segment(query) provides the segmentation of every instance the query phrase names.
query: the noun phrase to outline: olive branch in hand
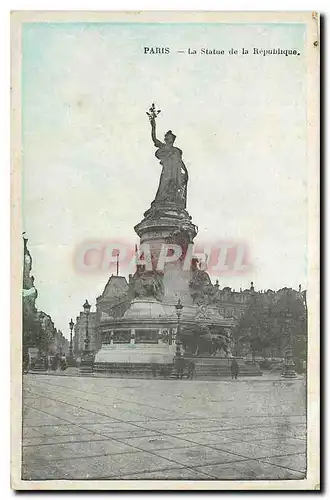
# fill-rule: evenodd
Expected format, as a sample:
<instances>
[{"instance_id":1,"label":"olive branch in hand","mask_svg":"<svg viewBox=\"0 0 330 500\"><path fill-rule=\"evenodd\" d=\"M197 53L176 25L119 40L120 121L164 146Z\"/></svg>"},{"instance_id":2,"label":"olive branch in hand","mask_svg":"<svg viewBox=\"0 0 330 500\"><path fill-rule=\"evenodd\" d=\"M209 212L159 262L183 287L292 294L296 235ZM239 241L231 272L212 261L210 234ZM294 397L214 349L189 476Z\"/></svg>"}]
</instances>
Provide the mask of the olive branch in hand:
<instances>
[{"instance_id":1,"label":"olive branch in hand","mask_svg":"<svg viewBox=\"0 0 330 500\"><path fill-rule=\"evenodd\" d=\"M149 118L150 122L154 122L156 118L159 114L161 111L162 110L157 110L154 103L152 103L151 107L149 109L146 113Z\"/></svg>"}]
</instances>

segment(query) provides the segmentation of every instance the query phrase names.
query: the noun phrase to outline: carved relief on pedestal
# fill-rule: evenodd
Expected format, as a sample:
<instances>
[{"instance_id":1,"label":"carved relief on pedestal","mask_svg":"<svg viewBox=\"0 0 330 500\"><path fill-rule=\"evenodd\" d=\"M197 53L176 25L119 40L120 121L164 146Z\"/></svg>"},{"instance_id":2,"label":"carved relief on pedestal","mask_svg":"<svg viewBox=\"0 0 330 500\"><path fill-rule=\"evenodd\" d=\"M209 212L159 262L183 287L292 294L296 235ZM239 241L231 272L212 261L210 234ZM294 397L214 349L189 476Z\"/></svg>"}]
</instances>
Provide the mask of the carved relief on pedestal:
<instances>
[{"instance_id":1,"label":"carved relief on pedestal","mask_svg":"<svg viewBox=\"0 0 330 500\"><path fill-rule=\"evenodd\" d=\"M102 344L109 344L111 343L112 335L112 331L105 331L104 333L103 331L102 338Z\"/></svg>"},{"instance_id":2,"label":"carved relief on pedestal","mask_svg":"<svg viewBox=\"0 0 330 500\"><path fill-rule=\"evenodd\" d=\"M191 295L193 299L193 303L197 305L206 304L211 304L213 301L213 297L215 293L215 289L212 284L211 280L207 272L201 270L195 267L192 271L192 276L189 283L189 287Z\"/></svg>"},{"instance_id":3,"label":"carved relief on pedestal","mask_svg":"<svg viewBox=\"0 0 330 500\"><path fill-rule=\"evenodd\" d=\"M159 336L159 340L161 344L162 343L171 344L171 340L172 340L169 336L173 334L167 329L161 329Z\"/></svg>"},{"instance_id":4,"label":"carved relief on pedestal","mask_svg":"<svg viewBox=\"0 0 330 500\"><path fill-rule=\"evenodd\" d=\"M137 272L134 276L131 283L132 289L132 294L133 298L154 298L159 301L161 301L164 295L163 277L162 273L154 270L152 271L147 271Z\"/></svg>"}]
</instances>

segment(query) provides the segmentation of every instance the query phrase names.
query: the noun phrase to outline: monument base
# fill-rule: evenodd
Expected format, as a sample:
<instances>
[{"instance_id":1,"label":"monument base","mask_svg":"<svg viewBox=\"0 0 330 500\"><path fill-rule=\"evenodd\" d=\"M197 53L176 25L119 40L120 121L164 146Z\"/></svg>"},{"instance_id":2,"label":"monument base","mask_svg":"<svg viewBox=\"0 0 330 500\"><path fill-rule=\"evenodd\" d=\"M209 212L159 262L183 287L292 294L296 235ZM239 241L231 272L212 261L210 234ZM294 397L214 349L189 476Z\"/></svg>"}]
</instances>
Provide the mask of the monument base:
<instances>
[{"instance_id":1,"label":"monument base","mask_svg":"<svg viewBox=\"0 0 330 500\"><path fill-rule=\"evenodd\" d=\"M232 359L236 359L239 368L238 377L253 376L262 376L263 374L260 370L258 365L254 364L246 364L243 358L238 357L232 358L216 356L194 356L184 355L185 360L193 361L195 365L195 374L196 378L215 377L227 377L231 376L231 363Z\"/></svg>"},{"instance_id":2,"label":"monument base","mask_svg":"<svg viewBox=\"0 0 330 500\"><path fill-rule=\"evenodd\" d=\"M94 373L140 373L151 372L156 369L157 372L163 371L164 369L172 367L175 353L175 345L161 344L144 344L103 344L100 350L95 356L94 365Z\"/></svg>"}]
</instances>

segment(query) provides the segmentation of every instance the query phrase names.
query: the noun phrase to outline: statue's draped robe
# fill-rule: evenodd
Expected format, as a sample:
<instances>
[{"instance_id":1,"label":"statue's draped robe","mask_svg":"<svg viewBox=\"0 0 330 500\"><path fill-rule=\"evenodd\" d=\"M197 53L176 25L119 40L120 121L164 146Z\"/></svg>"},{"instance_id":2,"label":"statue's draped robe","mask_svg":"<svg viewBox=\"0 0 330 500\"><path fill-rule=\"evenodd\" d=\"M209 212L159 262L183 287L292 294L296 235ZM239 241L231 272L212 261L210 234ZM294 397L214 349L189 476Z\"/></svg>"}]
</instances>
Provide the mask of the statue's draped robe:
<instances>
[{"instance_id":1,"label":"statue's draped robe","mask_svg":"<svg viewBox=\"0 0 330 500\"><path fill-rule=\"evenodd\" d=\"M171 202L184 208L186 204L186 187L187 181L185 171L185 167L182 160L182 151L178 148L165 144L155 152L156 157L159 159L162 166L162 171L158 188L154 202L158 202L162 203Z\"/></svg>"}]
</instances>

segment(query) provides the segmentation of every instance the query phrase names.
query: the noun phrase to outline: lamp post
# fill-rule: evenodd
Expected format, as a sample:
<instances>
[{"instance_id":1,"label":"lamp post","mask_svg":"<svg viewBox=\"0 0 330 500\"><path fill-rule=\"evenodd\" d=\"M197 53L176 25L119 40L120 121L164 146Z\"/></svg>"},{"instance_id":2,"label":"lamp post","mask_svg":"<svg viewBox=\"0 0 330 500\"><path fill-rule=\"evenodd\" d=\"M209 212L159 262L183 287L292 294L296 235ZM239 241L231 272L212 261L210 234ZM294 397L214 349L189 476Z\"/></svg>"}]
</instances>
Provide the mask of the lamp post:
<instances>
[{"instance_id":1,"label":"lamp post","mask_svg":"<svg viewBox=\"0 0 330 500\"><path fill-rule=\"evenodd\" d=\"M91 350L89 348L90 342L88 325L90 310L91 306L86 299L86 300L83 306L84 311L86 318L86 334L84 342L84 350L81 361L80 366L80 371L84 373L91 373L93 370L93 353L89 351Z\"/></svg>"},{"instance_id":2,"label":"lamp post","mask_svg":"<svg viewBox=\"0 0 330 500\"><path fill-rule=\"evenodd\" d=\"M72 317L70 323L69 321L70 335L69 353L68 365L71 366L75 365L74 364L73 359L73 344L72 333L74 325L74 323Z\"/></svg>"},{"instance_id":3,"label":"lamp post","mask_svg":"<svg viewBox=\"0 0 330 500\"><path fill-rule=\"evenodd\" d=\"M178 299L178 301L176 305L175 305L177 317L178 319L177 325L176 342L176 351L175 355L176 357L180 357L181 355L181 348L180 350L181 343L180 339L181 329L181 317L183 306L180 299Z\"/></svg>"},{"instance_id":4,"label":"lamp post","mask_svg":"<svg viewBox=\"0 0 330 500\"><path fill-rule=\"evenodd\" d=\"M85 315L86 317L86 335L84 343L84 352L88 353L89 351L89 342L90 344L88 325L88 320L90 312L91 305L88 303L87 298L83 306Z\"/></svg>"},{"instance_id":5,"label":"lamp post","mask_svg":"<svg viewBox=\"0 0 330 500\"><path fill-rule=\"evenodd\" d=\"M286 346L285 359L285 363L284 372L282 373L282 377L287 378L296 378L297 376L295 369L295 364L293 360L293 338L292 331L291 316L292 316L290 312L286 312L285 319L284 318L287 337L289 341L288 345Z\"/></svg>"}]
</instances>

